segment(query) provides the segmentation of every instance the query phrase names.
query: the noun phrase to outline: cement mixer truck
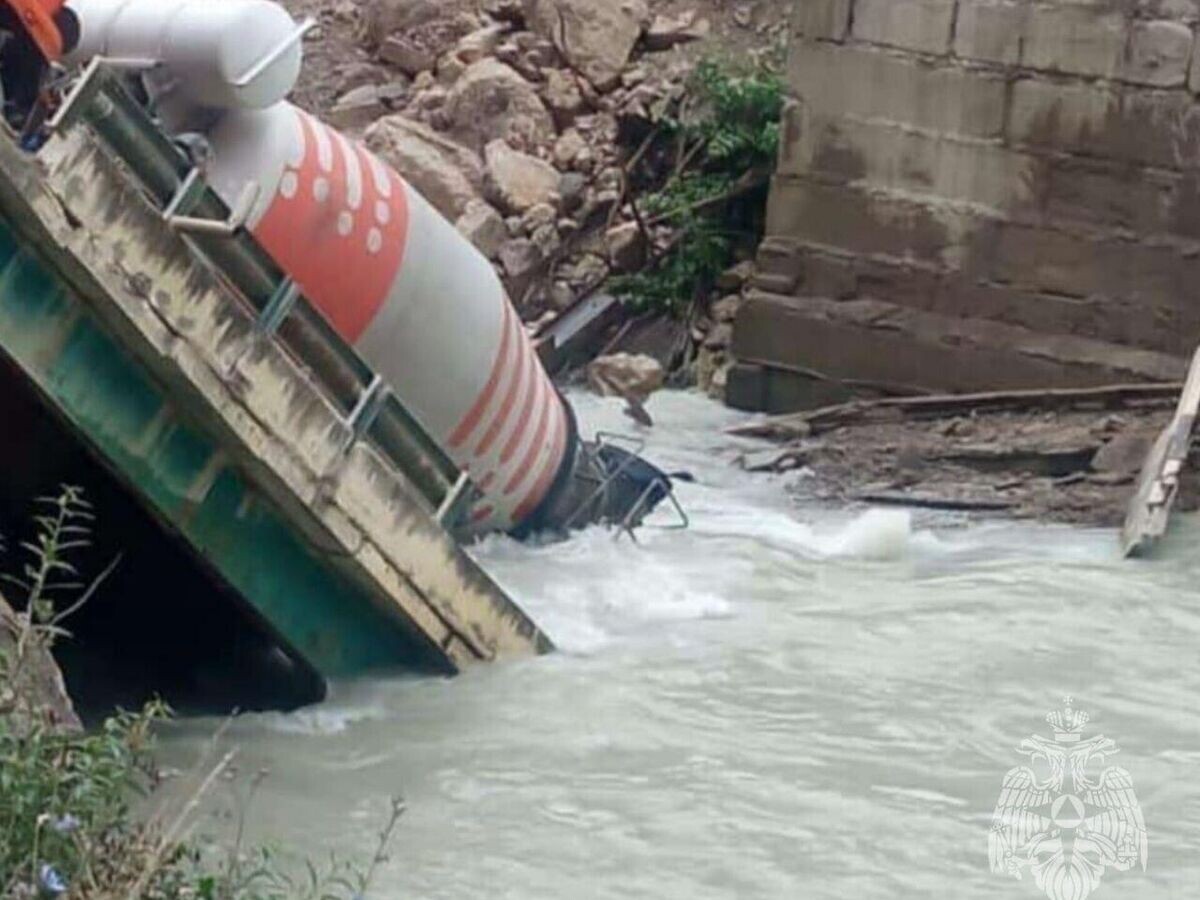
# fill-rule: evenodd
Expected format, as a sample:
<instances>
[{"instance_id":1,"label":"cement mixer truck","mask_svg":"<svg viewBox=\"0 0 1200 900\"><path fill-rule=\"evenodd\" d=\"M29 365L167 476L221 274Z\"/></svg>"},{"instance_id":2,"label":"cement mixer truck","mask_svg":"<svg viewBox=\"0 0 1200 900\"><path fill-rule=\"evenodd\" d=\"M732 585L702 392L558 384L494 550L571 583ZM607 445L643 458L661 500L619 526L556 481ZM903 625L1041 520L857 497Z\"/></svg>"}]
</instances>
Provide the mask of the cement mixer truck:
<instances>
[{"instance_id":1,"label":"cement mixer truck","mask_svg":"<svg viewBox=\"0 0 1200 900\"><path fill-rule=\"evenodd\" d=\"M375 155L286 100L302 69L302 37L312 22L300 22L269 0L1 0L0 27L7 37L0 54L6 118L33 151L79 66L96 59L124 71L160 127L195 161L196 173L241 216L234 226L250 233L345 341L355 349L470 480L475 494L462 527L471 534L501 531L523 536L603 521L633 527L672 493L672 479L617 441L582 441L573 413L539 361L535 347L490 263L393 169Z\"/></svg>"}]
</instances>

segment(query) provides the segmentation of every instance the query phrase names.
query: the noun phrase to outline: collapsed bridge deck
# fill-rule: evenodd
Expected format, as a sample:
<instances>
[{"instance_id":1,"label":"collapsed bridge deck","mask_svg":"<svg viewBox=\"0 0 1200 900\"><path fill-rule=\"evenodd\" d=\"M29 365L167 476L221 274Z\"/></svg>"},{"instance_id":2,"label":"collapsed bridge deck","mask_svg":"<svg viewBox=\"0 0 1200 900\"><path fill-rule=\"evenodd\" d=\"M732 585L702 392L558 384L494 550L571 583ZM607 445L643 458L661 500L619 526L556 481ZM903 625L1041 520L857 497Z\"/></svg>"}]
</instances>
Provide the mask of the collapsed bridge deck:
<instances>
[{"instance_id":1,"label":"collapsed bridge deck","mask_svg":"<svg viewBox=\"0 0 1200 900\"><path fill-rule=\"evenodd\" d=\"M213 247L250 237L173 231L162 211L186 183L191 166L121 94L119 83L98 81L94 95L82 99L83 123L59 131L35 158L0 138L0 352L151 514L211 567L286 648L328 679L374 668L429 666L453 672L471 663L546 651L550 642L500 587L463 552L448 527L470 485L357 358L281 276L273 290L247 291L245 274L213 266Z\"/></svg>"}]
</instances>

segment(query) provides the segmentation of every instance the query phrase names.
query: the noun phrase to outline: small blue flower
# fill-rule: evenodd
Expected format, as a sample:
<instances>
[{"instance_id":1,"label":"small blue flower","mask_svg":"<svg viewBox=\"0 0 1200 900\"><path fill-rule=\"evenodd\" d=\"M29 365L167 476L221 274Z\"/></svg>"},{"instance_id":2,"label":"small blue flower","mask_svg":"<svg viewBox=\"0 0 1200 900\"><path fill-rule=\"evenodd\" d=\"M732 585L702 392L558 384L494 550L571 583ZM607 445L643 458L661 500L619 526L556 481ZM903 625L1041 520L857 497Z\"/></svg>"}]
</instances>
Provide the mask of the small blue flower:
<instances>
[{"instance_id":1,"label":"small blue flower","mask_svg":"<svg viewBox=\"0 0 1200 900\"><path fill-rule=\"evenodd\" d=\"M44 863L41 867L39 877L41 889L52 896L57 896L65 893L68 887L66 879L52 866L48 863Z\"/></svg>"},{"instance_id":2,"label":"small blue flower","mask_svg":"<svg viewBox=\"0 0 1200 900\"><path fill-rule=\"evenodd\" d=\"M69 813L51 821L51 826L54 831L60 834L69 834L79 829L81 824L80 819Z\"/></svg>"}]
</instances>

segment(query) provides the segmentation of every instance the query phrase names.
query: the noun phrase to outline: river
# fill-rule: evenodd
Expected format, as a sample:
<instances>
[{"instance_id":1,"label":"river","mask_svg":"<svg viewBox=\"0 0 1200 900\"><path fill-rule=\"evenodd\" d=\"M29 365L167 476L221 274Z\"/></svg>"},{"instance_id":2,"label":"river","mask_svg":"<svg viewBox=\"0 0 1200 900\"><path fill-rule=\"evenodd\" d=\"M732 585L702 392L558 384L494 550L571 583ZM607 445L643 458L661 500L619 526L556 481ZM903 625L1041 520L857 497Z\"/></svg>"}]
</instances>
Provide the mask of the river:
<instances>
[{"instance_id":1,"label":"river","mask_svg":"<svg viewBox=\"0 0 1200 900\"><path fill-rule=\"evenodd\" d=\"M1092 717L1083 735L1114 738L1144 814L1150 852L1146 871L1107 871L1094 896L1110 898L1196 897L1200 882L1200 558L1193 552L1200 526L1185 522L1166 560L1132 563L1117 560L1113 532L1006 523L982 524L880 511L833 512L790 500L780 479L745 474L730 463L748 444L721 433L743 418L693 394L664 393L651 400L650 458L698 477L679 491L693 521L690 531L645 530L638 546L595 530L554 546L526 547L498 538L479 547L478 558L552 635L560 652L544 658L479 669L455 679L397 679L335 685L328 703L298 713L243 716L228 730L244 771L270 770L247 814L251 832L304 853L368 856L391 794L402 793L409 804L371 898L1011 898L1042 896L1027 876L1022 882L989 872L988 833L1005 773L1025 760L1016 748L1030 734L1050 734L1044 717L1068 696ZM586 429L631 430L615 403L574 396ZM167 735L167 753L185 762L208 737L212 722L178 724Z\"/></svg>"}]
</instances>

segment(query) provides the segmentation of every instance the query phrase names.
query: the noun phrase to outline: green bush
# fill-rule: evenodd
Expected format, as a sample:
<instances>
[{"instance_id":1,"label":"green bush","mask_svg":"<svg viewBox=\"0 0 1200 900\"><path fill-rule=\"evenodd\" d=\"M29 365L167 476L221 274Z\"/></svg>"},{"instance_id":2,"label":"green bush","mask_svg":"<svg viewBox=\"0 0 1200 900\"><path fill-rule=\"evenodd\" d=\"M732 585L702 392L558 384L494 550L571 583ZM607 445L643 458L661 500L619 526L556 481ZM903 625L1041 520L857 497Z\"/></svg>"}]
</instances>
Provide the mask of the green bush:
<instances>
[{"instance_id":1,"label":"green bush","mask_svg":"<svg viewBox=\"0 0 1200 900\"><path fill-rule=\"evenodd\" d=\"M640 200L640 220L648 228L666 225L675 233L669 246L654 257L645 271L613 279L612 288L636 309L662 311L678 315L690 306L735 259L738 248L752 248L762 236L769 174L777 157L784 96L783 83L774 68L762 62L749 67L709 59L700 63L693 73L678 114L661 121L656 137L673 151L674 166L664 182Z\"/></svg>"}]
</instances>

